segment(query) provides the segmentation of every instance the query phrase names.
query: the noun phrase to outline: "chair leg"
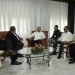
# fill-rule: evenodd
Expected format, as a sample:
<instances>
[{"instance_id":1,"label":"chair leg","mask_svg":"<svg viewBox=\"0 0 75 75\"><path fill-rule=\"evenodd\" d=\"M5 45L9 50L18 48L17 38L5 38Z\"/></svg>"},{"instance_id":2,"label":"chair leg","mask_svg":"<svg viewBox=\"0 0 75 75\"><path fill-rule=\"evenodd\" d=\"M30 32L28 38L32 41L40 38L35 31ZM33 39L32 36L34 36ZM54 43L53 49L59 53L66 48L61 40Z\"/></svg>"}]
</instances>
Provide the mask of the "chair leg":
<instances>
[{"instance_id":1,"label":"chair leg","mask_svg":"<svg viewBox=\"0 0 75 75\"><path fill-rule=\"evenodd\" d=\"M67 49L67 53L66 56L69 56L69 49Z\"/></svg>"},{"instance_id":2,"label":"chair leg","mask_svg":"<svg viewBox=\"0 0 75 75\"><path fill-rule=\"evenodd\" d=\"M64 53L64 60L66 60L66 53Z\"/></svg>"},{"instance_id":3,"label":"chair leg","mask_svg":"<svg viewBox=\"0 0 75 75\"><path fill-rule=\"evenodd\" d=\"M0 58L0 69L2 67L2 63Z\"/></svg>"},{"instance_id":4,"label":"chair leg","mask_svg":"<svg viewBox=\"0 0 75 75\"><path fill-rule=\"evenodd\" d=\"M67 49L64 49L64 60L66 60L67 56Z\"/></svg>"}]
</instances>

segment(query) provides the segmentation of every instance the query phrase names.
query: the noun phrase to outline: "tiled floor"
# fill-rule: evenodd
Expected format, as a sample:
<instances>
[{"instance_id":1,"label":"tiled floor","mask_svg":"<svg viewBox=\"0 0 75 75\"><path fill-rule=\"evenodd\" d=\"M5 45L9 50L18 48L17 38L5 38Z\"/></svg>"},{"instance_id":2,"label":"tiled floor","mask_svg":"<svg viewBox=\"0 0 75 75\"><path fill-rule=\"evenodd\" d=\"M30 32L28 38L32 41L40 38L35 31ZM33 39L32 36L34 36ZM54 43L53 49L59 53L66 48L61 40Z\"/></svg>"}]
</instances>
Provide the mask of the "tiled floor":
<instances>
[{"instance_id":1,"label":"tiled floor","mask_svg":"<svg viewBox=\"0 0 75 75\"><path fill-rule=\"evenodd\" d=\"M23 58L18 59L18 61L22 61L23 63L23 64L18 66L14 66L10 65L10 61L9 58L5 58L7 59L3 62L3 66L4 67L0 68L0 75L75 75L75 64L73 64L69 65L68 63L68 59L65 61L62 57L61 59L57 59L57 56L53 56L50 63L50 67L49 68L47 64L38 64L32 65L32 69L30 71L27 64L26 65L26 60L27 59Z\"/></svg>"}]
</instances>

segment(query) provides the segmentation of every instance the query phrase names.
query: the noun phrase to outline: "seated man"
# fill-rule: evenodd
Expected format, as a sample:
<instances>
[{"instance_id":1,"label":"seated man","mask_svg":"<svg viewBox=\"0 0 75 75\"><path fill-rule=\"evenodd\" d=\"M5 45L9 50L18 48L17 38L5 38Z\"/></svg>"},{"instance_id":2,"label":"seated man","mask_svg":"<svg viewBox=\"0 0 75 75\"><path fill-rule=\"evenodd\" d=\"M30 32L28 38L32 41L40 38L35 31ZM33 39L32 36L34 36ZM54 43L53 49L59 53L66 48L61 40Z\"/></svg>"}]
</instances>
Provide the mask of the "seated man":
<instances>
[{"instance_id":1,"label":"seated man","mask_svg":"<svg viewBox=\"0 0 75 75\"><path fill-rule=\"evenodd\" d=\"M22 38L21 38L16 34L16 30L14 26L11 26L10 29L11 30L7 33L6 38L6 46L7 50L10 54L11 61L11 65L20 65L22 63L20 62L15 61L17 60L17 57L22 56L16 52L18 51L18 50L23 48L23 43L21 42Z\"/></svg>"},{"instance_id":2,"label":"seated man","mask_svg":"<svg viewBox=\"0 0 75 75\"><path fill-rule=\"evenodd\" d=\"M53 41L53 48L54 50L52 54L55 55L56 55L56 52L58 43L58 39L61 35L61 33L59 29L58 30L58 25L55 25L54 28L54 32L51 38Z\"/></svg>"},{"instance_id":3,"label":"seated man","mask_svg":"<svg viewBox=\"0 0 75 75\"><path fill-rule=\"evenodd\" d=\"M64 31L59 39L60 46L59 51L58 59L61 58L61 55L65 44L69 44L72 40L72 34L69 30L69 28L70 27L66 26L64 27Z\"/></svg>"},{"instance_id":4,"label":"seated man","mask_svg":"<svg viewBox=\"0 0 75 75\"><path fill-rule=\"evenodd\" d=\"M69 53L70 55L69 64L71 64L75 63L75 43L73 43L69 45Z\"/></svg>"},{"instance_id":5,"label":"seated man","mask_svg":"<svg viewBox=\"0 0 75 75\"><path fill-rule=\"evenodd\" d=\"M75 34L73 34L73 41L70 43L69 48L70 59L69 60L69 64L71 64L75 63Z\"/></svg>"},{"instance_id":6,"label":"seated man","mask_svg":"<svg viewBox=\"0 0 75 75\"><path fill-rule=\"evenodd\" d=\"M41 27L37 27L37 30L34 33L32 33L31 38L27 38L27 39L31 39L32 40L32 47L35 47L36 46L36 47L41 47L42 42L41 41L44 40L46 38L45 34L41 31ZM32 37L33 39L31 39Z\"/></svg>"}]
</instances>

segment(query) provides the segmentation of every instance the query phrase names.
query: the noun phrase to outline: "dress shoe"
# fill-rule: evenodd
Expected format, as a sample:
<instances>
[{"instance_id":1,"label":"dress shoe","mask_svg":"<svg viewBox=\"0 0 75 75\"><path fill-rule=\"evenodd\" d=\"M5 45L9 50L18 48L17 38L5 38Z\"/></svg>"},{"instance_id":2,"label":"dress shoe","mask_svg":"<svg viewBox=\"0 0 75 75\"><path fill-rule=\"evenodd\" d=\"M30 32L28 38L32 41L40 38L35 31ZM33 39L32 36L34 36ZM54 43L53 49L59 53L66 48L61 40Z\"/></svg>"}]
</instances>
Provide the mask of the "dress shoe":
<instances>
[{"instance_id":1,"label":"dress shoe","mask_svg":"<svg viewBox=\"0 0 75 75\"><path fill-rule=\"evenodd\" d=\"M17 62L12 62L11 65L21 65L23 63L19 62L15 61Z\"/></svg>"},{"instance_id":2,"label":"dress shoe","mask_svg":"<svg viewBox=\"0 0 75 75\"><path fill-rule=\"evenodd\" d=\"M57 58L58 59L60 59L61 58L60 54Z\"/></svg>"},{"instance_id":3,"label":"dress shoe","mask_svg":"<svg viewBox=\"0 0 75 75\"><path fill-rule=\"evenodd\" d=\"M23 56L24 58L23 54L18 54L18 57L22 58Z\"/></svg>"},{"instance_id":4,"label":"dress shoe","mask_svg":"<svg viewBox=\"0 0 75 75\"><path fill-rule=\"evenodd\" d=\"M56 52L54 52L50 55L56 55Z\"/></svg>"},{"instance_id":5,"label":"dress shoe","mask_svg":"<svg viewBox=\"0 0 75 75\"><path fill-rule=\"evenodd\" d=\"M74 60L70 58L69 61L70 61Z\"/></svg>"},{"instance_id":6,"label":"dress shoe","mask_svg":"<svg viewBox=\"0 0 75 75\"><path fill-rule=\"evenodd\" d=\"M69 60L69 64L71 64L75 63L75 60L71 59L73 60Z\"/></svg>"}]
</instances>

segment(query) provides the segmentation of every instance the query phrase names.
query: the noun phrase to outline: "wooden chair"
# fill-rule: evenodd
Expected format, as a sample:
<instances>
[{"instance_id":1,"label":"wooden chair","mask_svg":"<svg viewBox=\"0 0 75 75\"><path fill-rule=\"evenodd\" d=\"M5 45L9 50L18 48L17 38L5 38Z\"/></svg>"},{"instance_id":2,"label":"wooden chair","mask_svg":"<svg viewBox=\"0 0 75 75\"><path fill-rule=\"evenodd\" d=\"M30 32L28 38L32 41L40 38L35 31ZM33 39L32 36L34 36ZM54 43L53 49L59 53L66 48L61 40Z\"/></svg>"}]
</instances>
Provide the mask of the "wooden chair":
<instances>
[{"instance_id":1,"label":"wooden chair","mask_svg":"<svg viewBox=\"0 0 75 75\"><path fill-rule=\"evenodd\" d=\"M66 60L69 50L69 45L67 44L65 45L64 46L64 60Z\"/></svg>"},{"instance_id":2,"label":"wooden chair","mask_svg":"<svg viewBox=\"0 0 75 75\"><path fill-rule=\"evenodd\" d=\"M2 62L5 58L6 55L5 54L4 50L1 49L0 52L0 67L2 67ZM1 31L0 34L0 41L4 41L7 34L7 31Z\"/></svg>"},{"instance_id":3,"label":"wooden chair","mask_svg":"<svg viewBox=\"0 0 75 75\"><path fill-rule=\"evenodd\" d=\"M0 40L5 40L6 34L7 36L7 31L2 31L4 32L0 32Z\"/></svg>"}]
</instances>

